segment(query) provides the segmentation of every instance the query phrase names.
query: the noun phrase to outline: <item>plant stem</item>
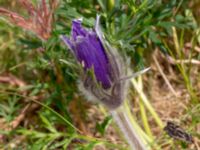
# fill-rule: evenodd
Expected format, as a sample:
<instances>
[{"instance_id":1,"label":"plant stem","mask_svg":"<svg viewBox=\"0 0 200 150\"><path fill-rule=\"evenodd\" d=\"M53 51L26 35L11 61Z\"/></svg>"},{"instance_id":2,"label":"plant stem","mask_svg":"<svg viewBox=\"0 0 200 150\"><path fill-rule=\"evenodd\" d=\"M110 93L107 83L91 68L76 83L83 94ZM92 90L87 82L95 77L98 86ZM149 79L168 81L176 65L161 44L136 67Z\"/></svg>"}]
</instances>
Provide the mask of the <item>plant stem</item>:
<instances>
[{"instance_id":1,"label":"plant stem","mask_svg":"<svg viewBox=\"0 0 200 150\"><path fill-rule=\"evenodd\" d=\"M149 148L145 142L145 141L138 132L131 124L131 123L128 117L127 111L125 111L125 108L123 104L119 109L111 111L110 112L114 119L117 124L123 133L125 137L131 148L131 149L136 150L149 150Z\"/></svg>"},{"instance_id":2,"label":"plant stem","mask_svg":"<svg viewBox=\"0 0 200 150\"><path fill-rule=\"evenodd\" d=\"M140 134L147 143L152 143L153 141L153 139L144 132L136 121L132 114L129 106L130 106L126 100L124 103L124 109L125 107L124 111L126 111L127 117L128 117L131 124L133 128L135 128L137 130L138 134Z\"/></svg>"}]
</instances>

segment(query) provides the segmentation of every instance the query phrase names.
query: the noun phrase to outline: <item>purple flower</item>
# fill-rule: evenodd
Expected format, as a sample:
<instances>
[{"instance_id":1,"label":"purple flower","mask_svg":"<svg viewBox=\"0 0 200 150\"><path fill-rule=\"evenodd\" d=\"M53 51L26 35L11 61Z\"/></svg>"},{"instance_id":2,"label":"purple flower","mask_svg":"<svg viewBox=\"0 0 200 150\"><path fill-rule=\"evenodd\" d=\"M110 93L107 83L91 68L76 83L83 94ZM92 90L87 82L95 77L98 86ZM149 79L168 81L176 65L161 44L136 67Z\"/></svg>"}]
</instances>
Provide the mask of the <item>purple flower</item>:
<instances>
[{"instance_id":1,"label":"purple flower","mask_svg":"<svg viewBox=\"0 0 200 150\"><path fill-rule=\"evenodd\" d=\"M102 44L102 43L94 30L87 29L83 28L81 24L81 20L74 20L72 23L72 34L70 40L67 36L62 36L63 41L64 41L72 51L77 59L82 65L85 71L89 69L94 69L94 73L97 81L106 89L111 87L111 78L109 74L109 62L104 48Z\"/></svg>"},{"instance_id":2,"label":"purple flower","mask_svg":"<svg viewBox=\"0 0 200 150\"><path fill-rule=\"evenodd\" d=\"M109 108L116 108L120 106L125 96L125 81L120 81L121 77L125 76L125 68L122 59L115 49L108 44L105 40L99 26L99 16L97 16L97 20L96 22L95 29L89 29L83 28L81 24L81 20L74 20L72 23L72 28L71 37L69 38L63 35L62 34L62 39L72 52L77 60L82 66L83 70L81 76L81 83L79 87L84 94L90 99L94 99L105 104ZM92 70L94 76L89 75L88 71Z\"/></svg>"}]
</instances>

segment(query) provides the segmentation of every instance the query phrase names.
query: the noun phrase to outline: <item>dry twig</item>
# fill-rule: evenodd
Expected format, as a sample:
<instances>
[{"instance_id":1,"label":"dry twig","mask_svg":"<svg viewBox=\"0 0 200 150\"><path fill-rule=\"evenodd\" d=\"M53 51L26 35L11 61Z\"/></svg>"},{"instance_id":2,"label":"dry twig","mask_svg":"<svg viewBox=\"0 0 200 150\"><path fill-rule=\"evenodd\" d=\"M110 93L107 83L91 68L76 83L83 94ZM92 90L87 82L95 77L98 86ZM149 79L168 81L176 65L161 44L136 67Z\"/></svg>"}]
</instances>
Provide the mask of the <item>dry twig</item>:
<instances>
[{"instance_id":1,"label":"dry twig","mask_svg":"<svg viewBox=\"0 0 200 150\"><path fill-rule=\"evenodd\" d=\"M167 56L168 61L172 64L186 64L190 63L188 64L192 63L190 64L200 65L200 61L194 59L190 59L178 60L175 59L170 56Z\"/></svg>"},{"instance_id":2,"label":"dry twig","mask_svg":"<svg viewBox=\"0 0 200 150\"><path fill-rule=\"evenodd\" d=\"M184 48L186 49L184 50L188 50L193 48L192 44L190 43L186 43ZM195 51L200 53L200 47L196 46L194 46L194 49Z\"/></svg>"},{"instance_id":3,"label":"dry twig","mask_svg":"<svg viewBox=\"0 0 200 150\"><path fill-rule=\"evenodd\" d=\"M153 59L155 63L155 64L157 67L161 75L169 88L172 93L177 97L178 96L176 92L169 81L164 73L161 68L158 62L156 57L153 55Z\"/></svg>"},{"instance_id":4,"label":"dry twig","mask_svg":"<svg viewBox=\"0 0 200 150\"><path fill-rule=\"evenodd\" d=\"M25 82L19 79L13 75L9 74L5 76L0 76L0 82L3 83L8 83L14 86L17 86L22 87L26 85Z\"/></svg>"},{"instance_id":5,"label":"dry twig","mask_svg":"<svg viewBox=\"0 0 200 150\"><path fill-rule=\"evenodd\" d=\"M48 5L46 1L47 0L41 0L41 2L37 5L39 6L34 6L31 0L19 0L19 2L22 6L28 13L29 17L27 18L24 17L19 14L8 10L4 8L0 8L0 14L4 16L7 16L12 23L24 29L34 32L37 36L43 40L47 40L51 35L53 20L53 14L58 5L58 0L50 0Z\"/></svg>"}]
</instances>

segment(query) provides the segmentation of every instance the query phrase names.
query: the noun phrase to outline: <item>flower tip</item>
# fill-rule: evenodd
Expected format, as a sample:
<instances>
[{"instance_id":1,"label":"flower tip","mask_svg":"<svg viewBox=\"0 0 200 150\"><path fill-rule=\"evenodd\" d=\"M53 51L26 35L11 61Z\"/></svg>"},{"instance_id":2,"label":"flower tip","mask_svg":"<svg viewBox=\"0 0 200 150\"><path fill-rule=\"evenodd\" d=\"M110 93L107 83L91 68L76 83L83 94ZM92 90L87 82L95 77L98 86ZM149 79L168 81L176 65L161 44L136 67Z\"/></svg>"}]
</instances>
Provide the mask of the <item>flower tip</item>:
<instances>
[{"instance_id":1,"label":"flower tip","mask_svg":"<svg viewBox=\"0 0 200 150\"><path fill-rule=\"evenodd\" d=\"M77 19L75 19L71 22L76 23L81 24L83 20L83 17Z\"/></svg>"}]
</instances>

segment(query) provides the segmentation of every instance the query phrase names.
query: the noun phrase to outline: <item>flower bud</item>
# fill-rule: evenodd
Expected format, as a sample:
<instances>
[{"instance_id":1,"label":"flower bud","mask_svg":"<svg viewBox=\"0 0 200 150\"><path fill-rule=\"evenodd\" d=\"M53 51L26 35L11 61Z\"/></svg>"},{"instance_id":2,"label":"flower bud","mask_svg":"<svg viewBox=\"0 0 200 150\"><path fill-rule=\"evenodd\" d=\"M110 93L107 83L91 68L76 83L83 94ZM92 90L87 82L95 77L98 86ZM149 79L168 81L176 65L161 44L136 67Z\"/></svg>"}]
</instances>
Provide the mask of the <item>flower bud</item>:
<instances>
[{"instance_id":1,"label":"flower bud","mask_svg":"<svg viewBox=\"0 0 200 150\"><path fill-rule=\"evenodd\" d=\"M124 61L115 48L111 47L105 39L100 29L99 22L100 17L98 15L97 17L95 29L89 29L83 28L81 24L81 19L72 21L72 28L71 37L69 38L65 36L61 36L62 39L72 52L77 60L81 65L83 70L80 76L80 80L79 89L86 95L89 100L95 100L104 104L110 109L115 109L121 105L126 95L126 80L119 80L126 75L126 69Z\"/></svg>"}]
</instances>

